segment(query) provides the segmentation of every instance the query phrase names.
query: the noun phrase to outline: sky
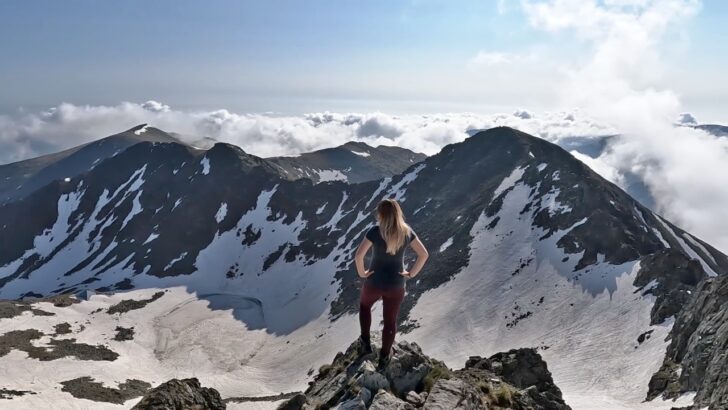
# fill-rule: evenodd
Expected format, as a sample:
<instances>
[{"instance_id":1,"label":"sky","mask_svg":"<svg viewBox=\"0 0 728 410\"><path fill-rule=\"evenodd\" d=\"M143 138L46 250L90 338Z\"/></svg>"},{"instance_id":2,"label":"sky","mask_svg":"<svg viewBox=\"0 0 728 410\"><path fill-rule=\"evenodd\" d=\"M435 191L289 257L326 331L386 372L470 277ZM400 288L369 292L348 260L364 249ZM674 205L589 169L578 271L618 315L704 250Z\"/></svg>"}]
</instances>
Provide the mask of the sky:
<instances>
[{"instance_id":1,"label":"sky","mask_svg":"<svg viewBox=\"0 0 728 410\"><path fill-rule=\"evenodd\" d=\"M547 31L530 23L521 0L442 1L438 0L377 0L364 2L347 0L196 1L178 0L103 2L89 0L5 0L0 3L0 90L0 112L13 113L20 109L37 110L63 103L109 105L123 101L142 102L152 99L183 109L226 109L238 112L298 114L322 111L382 111L397 113L481 111L488 112L525 108L532 110L552 109L562 71L589 56L589 40L567 31ZM680 94L689 111L706 121L722 121L728 109L728 84L724 73L728 65L728 30L724 29L728 6L723 0L704 0L693 17L670 29L660 47L665 50L664 73L656 85L667 85ZM609 0L605 3L645 3L645 0Z\"/></svg>"},{"instance_id":2,"label":"sky","mask_svg":"<svg viewBox=\"0 0 728 410\"><path fill-rule=\"evenodd\" d=\"M446 145L464 140L469 130L507 124L553 142L572 137L588 139L618 134L597 158L573 154L607 179L623 187L633 175L643 182L653 199L656 212L728 253L728 140L676 124L679 119L728 125L728 2L721 0L506 0L478 1L392 0L188 1L0 0L0 165L76 146L145 123L178 133L189 143L204 137L235 144L258 156L291 155L357 140L374 145L396 145L432 155Z\"/></svg>"}]
</instances>

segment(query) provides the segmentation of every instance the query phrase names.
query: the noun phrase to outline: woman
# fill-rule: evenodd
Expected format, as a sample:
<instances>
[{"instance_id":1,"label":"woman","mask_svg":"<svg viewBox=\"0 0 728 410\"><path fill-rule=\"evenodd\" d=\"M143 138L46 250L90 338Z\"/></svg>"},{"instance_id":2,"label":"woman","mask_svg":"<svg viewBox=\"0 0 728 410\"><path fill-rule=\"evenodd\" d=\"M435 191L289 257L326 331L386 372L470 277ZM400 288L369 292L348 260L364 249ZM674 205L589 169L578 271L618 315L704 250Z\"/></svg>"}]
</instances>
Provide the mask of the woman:
<instances>
[{"instance_id":1,"label":"woman","mask_svg":"<svg viewBox=\"0 0 728 410\"><path fill-rule=\"evenodd\" d=\"M382 334L382 345L379 357L379 369L384 368L389 361L396 331L397 316L405 294L405 281L418 275L428 257L428 252L411 227L406 223L401 208L395 199L384 199L377 205L376 218L378 225L370 228L357 250L355 257L356 268L359 276L365 279L361 290L359 315L361 330L360 345L362 354L367 354L372 351L370 338L371 310L372 306L377 300L382 299L384 328ZM417 259L413 267L408 272L404 266L404 252L408 243L417 254ZM365 270L364 257L370 247L374 248L369 270Z\"/></svg>"}]
</instances>

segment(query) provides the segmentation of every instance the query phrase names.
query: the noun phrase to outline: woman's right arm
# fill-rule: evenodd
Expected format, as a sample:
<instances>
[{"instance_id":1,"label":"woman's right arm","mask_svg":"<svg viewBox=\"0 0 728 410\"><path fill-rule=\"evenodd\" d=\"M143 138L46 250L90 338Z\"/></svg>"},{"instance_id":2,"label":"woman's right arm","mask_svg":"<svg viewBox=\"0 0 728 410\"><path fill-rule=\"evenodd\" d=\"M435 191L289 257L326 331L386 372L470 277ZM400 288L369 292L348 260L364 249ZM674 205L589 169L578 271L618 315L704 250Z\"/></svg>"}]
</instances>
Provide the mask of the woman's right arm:
<instances>
[{"instance_id":1,"label":"woman's right arm","mask_svg":"<svg viewBox=\"0 0 728 410\"><path fill-rule=\"evenodd\" d=\"M367 252L372 245L372 242L368 239L365 238L360 244L356 251L355 258L355 263L358 275L362 278L365 278L369 276L374 272L371 271L366 271L364 264L364 258Z\"/></svg>"}]
</instances>

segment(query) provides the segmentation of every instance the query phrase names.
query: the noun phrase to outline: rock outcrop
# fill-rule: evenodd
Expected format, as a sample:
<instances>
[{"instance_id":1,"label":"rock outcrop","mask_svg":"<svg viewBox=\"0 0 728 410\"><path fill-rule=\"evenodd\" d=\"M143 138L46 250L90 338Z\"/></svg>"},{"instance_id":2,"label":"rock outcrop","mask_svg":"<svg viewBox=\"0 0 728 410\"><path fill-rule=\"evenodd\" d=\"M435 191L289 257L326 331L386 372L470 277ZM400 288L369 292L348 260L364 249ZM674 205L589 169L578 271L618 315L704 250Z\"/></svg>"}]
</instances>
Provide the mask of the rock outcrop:
<instances>
[{"instance_id":1,"label":"rock outcrop","mask_svg":"<svg viewBox=\"0 0 728 410\"><path fill-rule=\"evenodd\" d=\"M643 257L640 261L641 268L636 276L634 285L639 287L643 295L651 294L656 297L651 314L651 325L663 323L669 317L677 315L688 300L700 281L708 276L707 275L698 260L690 258L678 250L667 248Z\"/></svg>"},{"instance_id":2,"label":"rock outcrop","mask_svg":"<svg viewBox=\"0 0 728 410\"><path fill-rule=\"evenodd\" d=\"M280 406L280 410L341 409L426 409L430 410L451 409L504 409L565 410L570 408L563 400L561 392L554 383L545 363L534 349L519 349L497 354L489 358L471 357L462 369L453 371L443 363L425 355L416 343L400 342L395 345L393 357L385 369L377 369L374 365L376 354L358 355L358 342L354 342L344 353L338 353L331 364L322 366L318 374L305 392L292 398Z\"/></svg>"},{"instance_id":3,"label":"rock outcrop","mask_svg":"<svg viewBox=\"0 0 728 410\"><path fill-rule=\"evenodd\" d=\"M661 395L666 398L674 398L686 392L696 392L695 407L715 409L726 409L728 405L728 276L723 275L705 279L698 285L697 290L687 302L677 317L670 334L670 342L662 367L651 379L647 398L652 399Z\"/></svg>"},{"instance_id":4,"label":"rock outcrop","mask_svg":"<svg viewBox=\"0 0 728 410\"><path fill-rule=\"evenodd\" d=\"M172 379L147 392L141 400L131 409L136 410L219 410L227 408L218 391L214 389L202 387L198 379L194 378L188 379Z\"/></svg>"}]
</instances>

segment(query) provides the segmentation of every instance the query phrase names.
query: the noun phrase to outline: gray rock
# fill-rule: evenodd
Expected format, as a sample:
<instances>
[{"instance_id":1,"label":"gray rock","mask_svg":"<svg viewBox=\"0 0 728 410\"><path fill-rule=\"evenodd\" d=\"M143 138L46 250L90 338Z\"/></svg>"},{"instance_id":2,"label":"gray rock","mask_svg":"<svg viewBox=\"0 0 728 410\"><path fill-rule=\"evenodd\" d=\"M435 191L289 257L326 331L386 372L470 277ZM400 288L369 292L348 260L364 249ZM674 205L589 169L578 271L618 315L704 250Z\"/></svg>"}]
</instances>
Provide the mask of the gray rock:
<instances>
[{"instance_id":1,"label":"gray rock","mask_svg":"<svg viewBox=\"0 0 728 410\"><path fill-rule=\"evenodd\" d=\"M369 410L405 410L414 409L414 406L400 399L387 391L382 389L378 391L373 400Z\"/></svg>"},{"instance_id":2,"label":"gray rock","mask_svg":"<svg viewBox=\"0 0 728 410\"><path fill-rule=\"evenodd\" d=\"M339 397L340 397L344 394L345 384L347 377L345 373L339 373L325 380L321 383L313 385L314 389L309 393L318 400L315 401L322 403L335 403Z\"/></svg>"},{"instance_id":3,"label":"gray rock","mask_svg":"<svg viewBox=\"0 0 728 410\"><path fill-rule=\"evenodd\" d=\"M423 405L426 399L426 392L423 392L423 394L420 394L413 391L409 391L411 392L408 392L405 398L406 401L418 407Z\"/></svg>"},{"instance_id":4,"label":"gray rock","mask_svg":"<svg viewBox=\"0 0 728 410\"><path fill-rule=\"evenodd\" d=\"M361 400L368 406L372 403L373 395L369 389L365 388L361 388L358 394L357 393L357 398Z\"/></svg>"},{"instance_id":5,"label":"gray rock","mask_svg":"<svg viewBox=\"0 0 728 410\"><path fill-rule=\"evenodd\" d=\"M348 400L339 404L335 409L340 410L366 410L366 405L364 401L358 398L354 399Z\"/></svg>"},{"instance_id":6,"label":"gray rock","mask_svg":"<svg viewBox=\"0 0 728 410\"><path fill-rule=\"evenodd\" d=\"M479 396L474 387L460 379L455 378L453 379L440 379L436 382L426 400L423 409L430 410L474 410L484 408L485 404Z\"/></svg>"},{"instance_id":7,"label":"gray rock","mask_svg":"<svg viewBox=\"0 0 728 410\"><path fill-rule=\"evenodd\" d=\"M370 361L364 361L359 369L360 375L358 379L358 384L363 387L371 391L376 391L389 388L389 382L385 376L377 371L375 366Z\"/></svg>"}]
</instances>

